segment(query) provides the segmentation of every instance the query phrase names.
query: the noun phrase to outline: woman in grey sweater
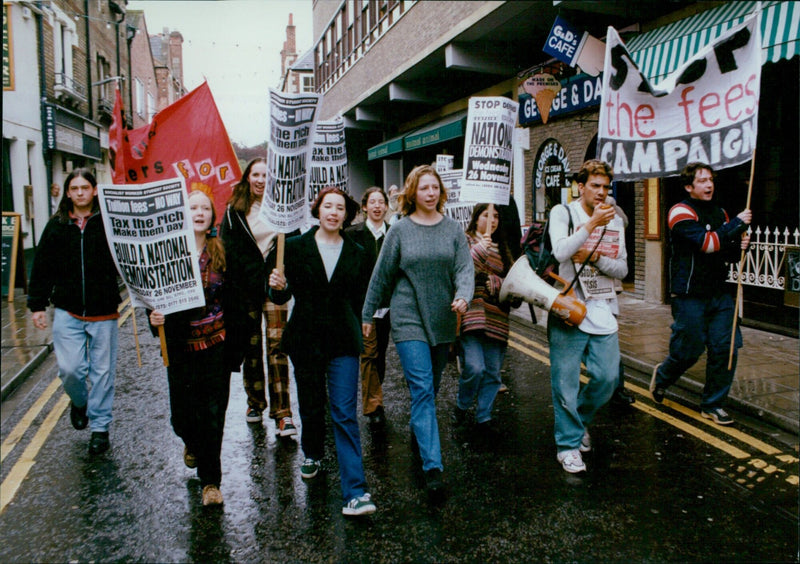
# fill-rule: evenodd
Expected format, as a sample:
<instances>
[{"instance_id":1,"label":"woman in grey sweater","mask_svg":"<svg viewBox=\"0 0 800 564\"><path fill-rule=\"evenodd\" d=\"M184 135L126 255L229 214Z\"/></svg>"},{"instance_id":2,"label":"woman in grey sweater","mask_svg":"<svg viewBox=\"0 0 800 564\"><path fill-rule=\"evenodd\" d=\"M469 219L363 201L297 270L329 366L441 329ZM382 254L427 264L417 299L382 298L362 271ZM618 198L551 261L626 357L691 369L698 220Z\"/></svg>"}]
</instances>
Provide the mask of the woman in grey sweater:
<instances>
[{"instance_id":1,"label":"woman in grey sweater","mask_svg":"<svg viewBox=\"0 0 800 564\"><path fill-rule=\"evenodd\" d=\"M443 491L441 453L435 402L442 373L447 361L449 345L456 339L457 313L464 313L473 295L474 283L474 270L466 237L459 224L443 215L446 194L439 176L432 166L422 165L414 168L408 176L399 204L404 215L388 232L370 282L362 314L364 335L371 334L373 316L377 308L390 305L392 336L401 360L411 397L411 432L418 445L428 493L437 498Z\"/></svg>"}]
</instances>

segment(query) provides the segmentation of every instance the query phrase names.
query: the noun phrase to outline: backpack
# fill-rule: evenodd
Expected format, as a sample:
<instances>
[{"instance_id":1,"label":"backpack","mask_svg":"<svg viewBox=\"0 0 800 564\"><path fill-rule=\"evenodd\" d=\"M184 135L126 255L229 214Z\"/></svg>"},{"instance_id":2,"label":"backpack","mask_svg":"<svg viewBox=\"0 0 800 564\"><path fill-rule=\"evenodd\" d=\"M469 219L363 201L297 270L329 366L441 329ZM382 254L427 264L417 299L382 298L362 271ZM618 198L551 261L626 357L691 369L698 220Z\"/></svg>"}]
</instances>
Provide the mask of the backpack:
<instances>
[{"instance_id":1,"label":"backpack","mask_svg":"<svg viewBox=\"0 0 800 564\"><path fill-rule=\"evenodd\" d=\"M549 235L549 212L547 219L543 222L534 222L530 225L521 241L521 245L523 252L527 257L531 267L540 278L551 285L555 285L557 279L552 276L558 274L559 263L552 254L552 244ZM568 213L569 221L569 234L573 234L574 228L571 213Z\"/></svg>"}]
</instances>

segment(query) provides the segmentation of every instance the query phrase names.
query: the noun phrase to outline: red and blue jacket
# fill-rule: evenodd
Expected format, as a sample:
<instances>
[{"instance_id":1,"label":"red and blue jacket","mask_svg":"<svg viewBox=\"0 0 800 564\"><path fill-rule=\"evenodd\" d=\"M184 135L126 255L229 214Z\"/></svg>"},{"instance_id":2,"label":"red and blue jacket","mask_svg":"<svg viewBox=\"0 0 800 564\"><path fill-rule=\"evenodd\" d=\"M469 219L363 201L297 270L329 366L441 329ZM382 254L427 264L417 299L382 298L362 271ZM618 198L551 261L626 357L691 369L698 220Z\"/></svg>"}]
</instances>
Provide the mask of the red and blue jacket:
<instances>
[{"instance_id":1,"label":"red and blue jacket","mask_svg":"<svg viewBox=\"0 0 800 564\"><path fill-rule=\"evenodd\" d=\"M712 202L687 198L670 209L668 216L672 250L670 265L671 285L670 290L673 295L708 296L716 294L724 288L728 270L727 263L738 261L741 248L741 234L747 230L747 226L738 216L730 220L724 209Z\"/></svg>"}]
</instances>

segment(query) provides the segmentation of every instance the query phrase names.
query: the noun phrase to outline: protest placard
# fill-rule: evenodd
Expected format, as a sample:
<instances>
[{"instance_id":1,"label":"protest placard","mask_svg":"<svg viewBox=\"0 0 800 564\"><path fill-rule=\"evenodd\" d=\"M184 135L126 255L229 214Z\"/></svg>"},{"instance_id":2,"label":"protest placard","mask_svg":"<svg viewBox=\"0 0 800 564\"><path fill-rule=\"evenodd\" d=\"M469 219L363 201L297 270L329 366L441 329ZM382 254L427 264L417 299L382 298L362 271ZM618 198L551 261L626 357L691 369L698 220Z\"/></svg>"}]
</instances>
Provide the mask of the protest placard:
<instances>
[{"instance_id":1,"label":"protest placard","mask_svg":"<svg viewBox=\"0 0 800 564\"><path fill-rule=\"evenodd\" d=\"M167 314L203 306L205 301L194 232L185 184L183 178L173 178L140 185L98 185L98 195L108 243L117 268L125 283L133 306L144 307Z\"/></svg>"},{"instance_id":2,"label":"protest placard","mask_svg":"<svg viewBox=\"0 0 800 564\"><path fill-rule=\"evenodd\" d=\"M598 132L598 157L614 167L614 181L627 181L652 177L677 175L688 162L700 161L713 166L717 170L741 164L751 159L756 143L760 87L761 55L760 29L754 16L739 25L735 26L701 50L681 67L656 86L652 85L639 71L614 28L608 29L603 90Z\"/></svg>"},{"instance_id":3,"label":"protest placard","mask_svg":"<svg viewBox=\"0 0 800 564\"><path fill-rule=\"evenodd\" d=\"M311 164L312 149L319 104L322 96L315 94L286 94L270 89L270 132L267 156L267 183L258 218L263 223L270 229L282 233L288 233L304 226L307 222L308 208L307 189Z\"/></svg>"},{"instance_id":4,"label":"protest placard","mask_svg":"<svg viewBox=\"0 0 800 564\"><path fill-rule=\"evenodd\" d=\"M468 116L465 141L463 178L461 187L463 199L467 201L507 205L510 196L512 175L511 170L513 154L512 146L518 106L516 102L504 97L474 97L469 100Z\"/></svg>"},{"instance_id":5,"label":"protest placard","mask_svg":"<svg viewBox=\"0 0 800 564\"><path fill-rule=\"evenodd\" d=\"M344 121L341 117L334 120L320 122L316 124L307 194L309 204L313 202L321 189L327 186L334 186L349 193L348 186L349 177L345 139Z\"/></svg>"},{"instance_id":6,"label":"protest placard","mask_svg":"<svg viewBox=\"0 0 800 564\"><path fill-rule=\"evenodd\" d=\"M447 195L447 199L445 205L445 215L460 223L464 231L468 227L475 204L474 202L466 202L461 199L461 184L463 176L463 169L443 171L439 173L442 183Z\"/></svg>"}]
</instances>

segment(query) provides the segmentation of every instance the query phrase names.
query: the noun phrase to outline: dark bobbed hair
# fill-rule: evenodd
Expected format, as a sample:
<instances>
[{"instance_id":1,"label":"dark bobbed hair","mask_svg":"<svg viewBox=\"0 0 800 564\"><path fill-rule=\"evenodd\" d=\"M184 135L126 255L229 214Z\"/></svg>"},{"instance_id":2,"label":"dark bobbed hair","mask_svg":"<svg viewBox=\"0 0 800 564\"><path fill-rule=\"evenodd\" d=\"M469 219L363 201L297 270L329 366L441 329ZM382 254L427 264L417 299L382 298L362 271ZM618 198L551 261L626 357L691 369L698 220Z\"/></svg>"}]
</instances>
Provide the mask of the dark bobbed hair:
<instances>
[{"instance_id":1,"label":"dark bobbed hair","mask_svg":"<svg viewBox=\"0 0 800 564\"><path fill-rule=\"evenodd\" d=\"M495 206L495 211L498 215L498 226L492 234L491 238L497 244L506 272L513 265L514 261L508 240L508 234L503 224L502 216L497 206ZM467 228L465 232L469 235L475 237L477 233L477 225L480 215L489 208L489 203L480 203L475 205Z\"/></svg>"},{"instance_id":2,"label":"dark bobbed hair","mask_svg":"<svg viewBox=\"0 0 800 564\"><path fill-rule=\"evenodd\" d=\"M680 174L680 179L683 186L692 186L695 179L696 172L699 170L707 170L712 174L712 179L716 178L716 174L713 168L709 165L702 162L690 162L682 170Z\"/></svg>"},{"instance_id":3,"label":"dark bobbed hair","mask_svg":"<svg viewBox=\"0 0 800 564\"><path fill-rule=\"evenodd\" d=\"M387 193L380 187L376 186L372 186L366 189L362 197L361 204L362 209L366 208L369 197L372 193L379 192L383 197L384 201L388 207L389 203L389 199Z\"/></svg>"},{"instance_id":4,"label":"dark bobbed hair","mask_svg":"<svg viewBox=\"0 0 800 564\"><path fill-rule=\"evenodd\" d=\"M608 177L609 181L613 180L613 168L607 163L598 159L592 159L584 162L580 169L575 176L575 181L579 184L585 184L590 176L595 175L600 175Z\"/></svg>"},{"instance_id":5,"label":"dark bobbed hair","mask_svg":"<svg viewBox=\"0 0 800 564\"><path fill-rule=\"evenodd\" d=\"M399 208L402 215L407 216L413 213L416 208L416 199L417 191L420 179L423 175L430 174L436 178L440 187L440 195L436 210L440 213L444 213L444 207L447 200L447 193L440 176L434 167L430 165L418 165L408 175L405 182L404 188L398 199Z\"/></svg>"},{"instance_id":6,"label":"dark bobbed hair","mask_svg":"<svg viewBox=\"0 0 800 564\"><path fill-rule=\"evenodd\" d=\"M266 158L262 157L257 157L248 162L242 174L241 180L234 185L231 196L228 201L229 206L236 211L242 212L248 214L254 201L249 180L249 176L254 165L258 163L266 163Z\"/></svg>"},{"instance_id":7,"label":"dark bobbed hair","mask_svg":"<svg viewBox=\"0 0 800 564\"><path fill-rule=\"evenodd\" d=\"M64 182L61 199L58 207L57 214L64 220L68 220L70 212L74 209L72 200L68 196L68 191L70 183L76 178L82 178L88 181L93 188L97 188L97 182L95 177L89 169L85 168L76 168L67 176ZM92 212L99 210L99 201L97 195L94 196L92 207Z\"/></svg>"},{"instance_id":8,"label":"dark bobbed hair","mask_svg":"<svg viewBox=\"0 0 800 564\"><path fill-rule=\"evenodd\" d=\"M330 194L337 194L343 196L345 203L346 216L342 226L343 229L349 226L360 210L358 203L346 192L340 188L335 186L327 186L321 189L311 206L311 214L314 219L319 219L319 209L325 197Z\"/></svg>"}]
</instances>

